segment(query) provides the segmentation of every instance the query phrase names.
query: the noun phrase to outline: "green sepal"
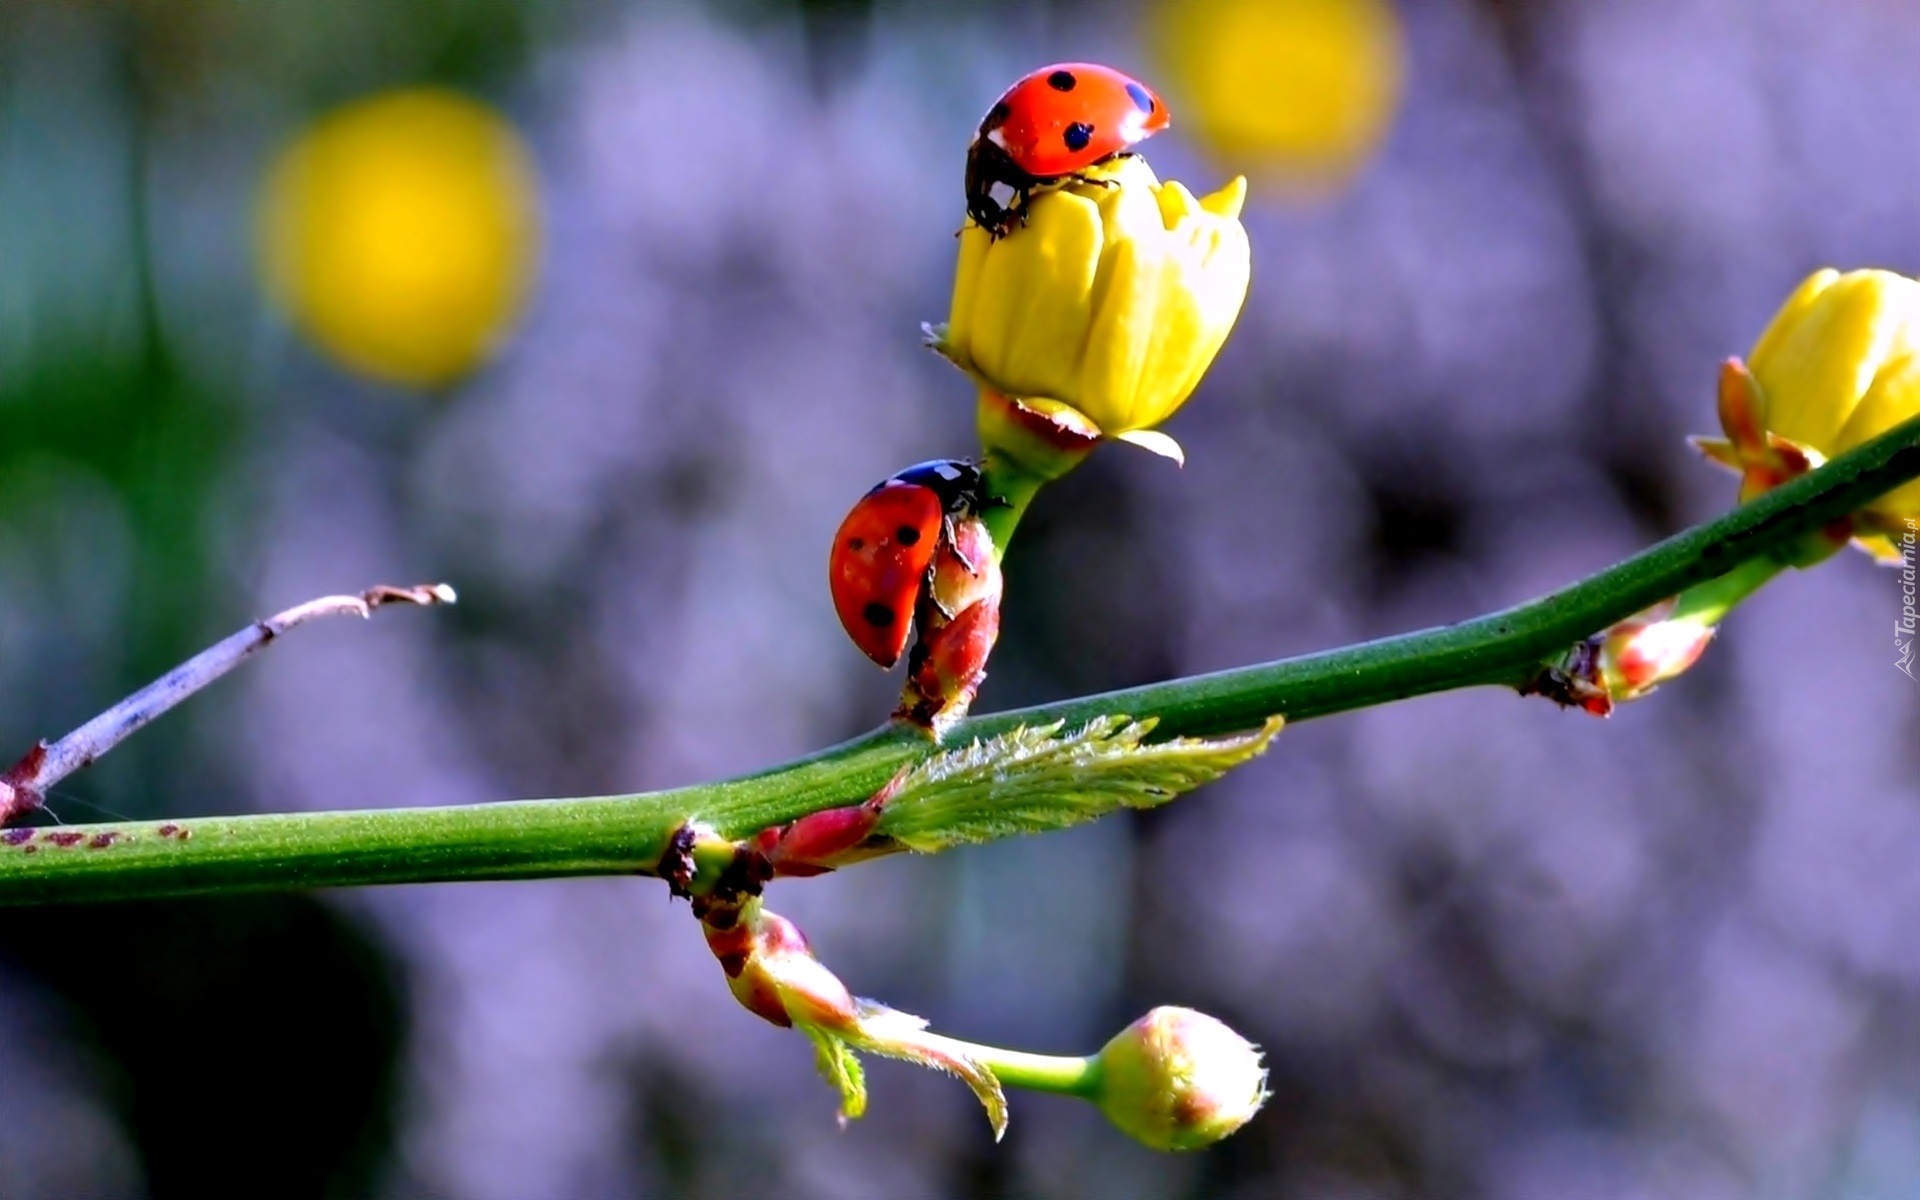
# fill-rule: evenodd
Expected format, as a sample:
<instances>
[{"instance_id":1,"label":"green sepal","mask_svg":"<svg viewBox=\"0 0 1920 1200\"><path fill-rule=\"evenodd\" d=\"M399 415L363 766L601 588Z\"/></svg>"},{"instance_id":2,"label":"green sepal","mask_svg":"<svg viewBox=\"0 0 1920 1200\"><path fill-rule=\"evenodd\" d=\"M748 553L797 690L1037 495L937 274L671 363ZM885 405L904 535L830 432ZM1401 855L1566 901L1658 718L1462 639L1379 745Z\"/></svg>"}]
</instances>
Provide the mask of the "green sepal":
<instances>
[{"instance_id":1,"label":"green sepal","mask_svg":"<svg viewBox=\"0 0 1920 1200\"><path fill-rule=\"evenodd\" d=\"M931 853L956 845L987 842L1005 836L1062 829L1101 817L1120 808L1151 808L1213 780L1264 751L1284 722L1276 715L1256 730L1218 737L1144 741L1158 721L1117 715L1096 718L1077 730L1062 734L1063 722L1022 728L929 757L906 774L887 801L874 832L917 852Z\"/></svg>"}]
</instances>

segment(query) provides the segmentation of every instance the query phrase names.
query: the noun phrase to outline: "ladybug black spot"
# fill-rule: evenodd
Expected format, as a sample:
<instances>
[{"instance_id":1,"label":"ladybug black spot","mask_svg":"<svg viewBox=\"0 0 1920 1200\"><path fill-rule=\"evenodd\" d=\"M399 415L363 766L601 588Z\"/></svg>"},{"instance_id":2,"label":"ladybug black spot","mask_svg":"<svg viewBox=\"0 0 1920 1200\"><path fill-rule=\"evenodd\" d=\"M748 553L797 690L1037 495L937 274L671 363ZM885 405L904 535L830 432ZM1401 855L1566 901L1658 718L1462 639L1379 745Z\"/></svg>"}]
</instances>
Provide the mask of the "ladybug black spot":
<instances>
[{"instance_id":1,"label":"ladybug black spot","mask_svg":"<svg viewBox=\"0 0 1920 1200\"><path fill-rule=\"evenodd\" d=\"M1155 111L1156 105L1154 99L1146 89L1137 83L1130 82L1126 86L1127 93L1137 107L1143 112L1150 114Z\"/></svg>"},{"instance_id":2,"label":"ladybug black spot","mask_svg":"<svg viewBox=\"0 0 1920 1200\"><path fill-rule=\"evenodd\" d=\"M921 539L921 532L914 527L902 525L896 531L896 537L902 546L913 546Z\"/></svg>"},{"instance_id":3,"label":"ladybug black spot","mask_svg":"<svg viewBox=\"0 0 1920 1200\"><path fill-rule=\"evenodd\" d=\"M1052 72L1047 78L1048 85L1055 90L1063 92L1069 92L1075 88L1077 81L1072 72L1063 69Z\"/></svg>"},{"instance_id":4,"label":"ladybug black spot","mask_svg":"<svg viewBox=\"0 0 1920 1200\"><path fill-rule=\"evenodd\" d=\"M990 109L983 120L979 131L984 134L1004 125L1011 115L1011 110L1005 102L996 102Z\"/></svg>"},{"instance_id":5,"label":"ladybug black spot","mask_svg":"<svg viewBox=\"0 0 1920 1200\"><path fill-rule=\"evenodd\" d=\"M1077 152L1084 150L1090 142L1095 128L1086 122L1074 122L1067 127L1063 135L1063 140L1069 151Z\"/></svg>"},{"instance_id":6,"label":"ladybug black spot","mask_svg":"<svg viewBox=\"0 0 1920 1200\"><path fill-rule=\"evenodd\" d=\"M887 605L877 602L872 602L867 604L863 610L863 617L871 625L882 628L890 626L896 621L897 615L894 609Z\"/></svg>"},{"instance_id":7,"label":"ladybug black spot","mask_svg":"<svg viewBox=\"0 0 1920 1200\"><path fill-rule=\"evenodd\" d=\"M856 552L863 550L865 546L864 538L854 537L849 539L846 547L850 550Z\"/></svg>"}]
</instances>

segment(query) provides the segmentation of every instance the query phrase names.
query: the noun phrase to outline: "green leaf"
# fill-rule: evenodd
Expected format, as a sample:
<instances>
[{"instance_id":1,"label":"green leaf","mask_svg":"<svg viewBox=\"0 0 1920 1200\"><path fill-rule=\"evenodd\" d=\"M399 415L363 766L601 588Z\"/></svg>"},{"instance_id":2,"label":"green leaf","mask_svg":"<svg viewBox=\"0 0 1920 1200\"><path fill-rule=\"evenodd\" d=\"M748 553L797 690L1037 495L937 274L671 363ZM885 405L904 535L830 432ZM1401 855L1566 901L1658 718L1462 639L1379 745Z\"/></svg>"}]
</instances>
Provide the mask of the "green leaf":
<instances>
[{"instance_id":1,"label":"green leaf","mask_svg":"<svg viewBox=\"0 0 1920 1200\"><path fill-rule=\"evenodd\" d=\"M1118 715L1099 717L1064 735L1062 722L1022 728L933 756L906 772L885 804L875 832L920 852L1069 827L1101 817L1121 807L1151 808L1204 784L1263 752L1284 722L1276 715L1258 729L1232 735L1144 742L1156 722Z\"/></svg>"},{"instance_id":2,"label":"green leaf","mask_svg":"<svg viewBox=\"0 0 1920 1200\"><path fill-rule=\"evenodd\" d=\"M1003 1137L1009 1121L1004 1091L994 1072L977 1056L978 1046L928 1032L926 1019L861 998L859 1016L854 1029L846 1034L847 1043L865 1051L951 1074L966 1083L984 1109L997 1142Z\"/></svg>"},{"instance_id":3,"label":"green leaf","mask_svg":"<svg viewBox=\"0 0 1920 1200\"><path fill-rule=\"evenodd\" d=\"M815 1044L817 1068L823 1077L838 1090L841 1098L839 1117L842 1123L862 1117L866 1108L867 1098L863 1069L853 1049L841 1038L816 1026L801 1024L801 1028Z\"/></svg>"}]
</instances>

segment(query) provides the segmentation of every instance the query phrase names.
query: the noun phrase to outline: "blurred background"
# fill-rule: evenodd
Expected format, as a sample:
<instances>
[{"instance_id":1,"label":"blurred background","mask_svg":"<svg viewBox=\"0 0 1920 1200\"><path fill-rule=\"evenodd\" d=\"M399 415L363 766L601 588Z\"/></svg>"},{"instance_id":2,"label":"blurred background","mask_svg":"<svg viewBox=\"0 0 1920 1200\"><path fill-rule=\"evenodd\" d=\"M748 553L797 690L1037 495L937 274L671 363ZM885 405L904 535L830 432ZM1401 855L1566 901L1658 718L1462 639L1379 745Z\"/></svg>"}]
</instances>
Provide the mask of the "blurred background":
<instances>
[{"instance_id":1,"label":"blurred background","mask_svg":"<svg viewBox=\"0 0 1920 1200\"><path fill-rule=\"evenodd\" d=\"M1042 497L1009 555L1008 625L981 707L1000 708L1274 657L1464 617L1541 593L1727 506L1735 486L1681 441L1713 429L1712 380L1806 272L1825 264L1920 271L1920 10L1908 0L1180 0L951 5L844 0L6 3L0 34L0 752L61 731L253 615L372 582L452 581L460 607L308 629L72 780L51 801L64 820L458 802L660 788L759 769L872 726L896 691L838 631L822 578L830 531L861 491L904 463L971 452L971 388L917 341L946 307L967 137L1003 86L1046 61L1107 60L1157 84L1176 115L1152 162L1199 190L1248 172L1255 281L1238 333L1174 423L1187 469L1116 446ZM0 939L0 1196L578 1197L683 1196L1897 1197L1920 1185L1920 688L1892 667L1898 579L1852 554L1780 581L1737 613L1698 670L1606 723L1495 692L1436 697L1292 728L1263 761L1172 807L1074 831L780 885L773 896L850 984L963 1037L1078 1054L1160 1002L1203 1007L1267 1047L1275 1099L1252 1126L1203 1155L1155 1156L1070 1101L1016 1094L1011 1136L997 1148L964 1088L905 1066L872 1067L873 1114L840 1133L807 1045L736 1007L686 911L650 879L452 886L8 913Z\"/></svg>"}]
</instances>

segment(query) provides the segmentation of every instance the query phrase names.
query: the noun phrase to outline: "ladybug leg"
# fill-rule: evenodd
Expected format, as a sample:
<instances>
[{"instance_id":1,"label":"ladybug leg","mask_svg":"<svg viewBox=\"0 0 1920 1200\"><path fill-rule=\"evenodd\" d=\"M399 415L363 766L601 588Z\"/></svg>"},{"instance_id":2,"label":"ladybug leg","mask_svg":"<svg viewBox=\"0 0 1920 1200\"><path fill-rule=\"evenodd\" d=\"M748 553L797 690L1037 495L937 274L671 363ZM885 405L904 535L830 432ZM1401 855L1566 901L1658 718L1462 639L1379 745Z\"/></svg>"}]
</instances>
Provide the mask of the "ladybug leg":
<instances>
[{"instance_id":1,"label":"ladybug leg","mask_svg":"<svg viewBox=\"0 0 1920 1200\"><path fill-rule=\"evenodd\" d=\"M1011 209L1000 205L991 199L983 197L969 203L968 216L975 224L988 232L991 239L997 240L1011 232L1016 220L1016 213ZM1019 223L1024 224L1024 214L1018 216ZM957 236L963 231L955 231Z\"/></svg>"},{"instance_id":2,"label":"ladybug leg","mask_svg":"<svg viewBox=\"0 0 1920 1200\"><path fill-rule=\"evenodd\" d=\"M941 617L950 620L956 615L941 599L935 584L940 555L936 553L933 560L929 562L922 585L921 594L924 599L932 604ZM939 544L943 547L954 547L954 532L952 515L943 516ZM914 652L918 654L922 647L917 641ZM909 662L909 671L915 670L911 656Z\"/></svg>"},{"instance_id":3,"label":"ladybug leg","mask_svg":"<svg viewBox=\"0 0 1920 1200\"><path fill-rule=\"evenodd\" d=\"M1028 220L1027 207L1030 195L1025 188L1015 188L1013 197L1005 207L989 199L984 202L984 211L977 211L970 207L970 214L976 223L988 232L991 240L995 241L1007 236L1017 228L1024 228Z\"/></svg>"},{"instance_id":4,"label":"ladybug leg","mask_svg":"<svg viewBox=\"0 0 1920 1200\"><path fill-rule=\"evenodd\" d=\"M1067 181L1105 188L1119 187L1118 181L1109 178L1097 177L1085 174L1075 174L1066 177ZM1138 157L1137 151L1123 150L1105 156L1089 165L1095 167L1103 166L1123 159Z\"/></svg>"},{"instance_id":5,"label":"ladybug leg","mask_svg":"<svg viewBox=\"0 0 1920 1200\"><path fill-rule=\"evenodd\" d=\"M1029 187L1017 188L1008 210L1011 218L1016 219L1019 227L1023 228L1028 224L1030 206L1033 198L1033 190Z\"/></svg>"},{"instance_id":6,"label":"ladybug leg","mask_svg":"<svg viewBox=\"0 0 1920 1200\"><path fill-rule=\"evenodd\" d=\"M1064 177L1063 182L1068 182L1104 188L1114 188L1119 186L1118 180L1084 174L1075 174ZM1112 160L1110 158L1101 160L1102 164Z\"/></svg>"}]
</instances>

